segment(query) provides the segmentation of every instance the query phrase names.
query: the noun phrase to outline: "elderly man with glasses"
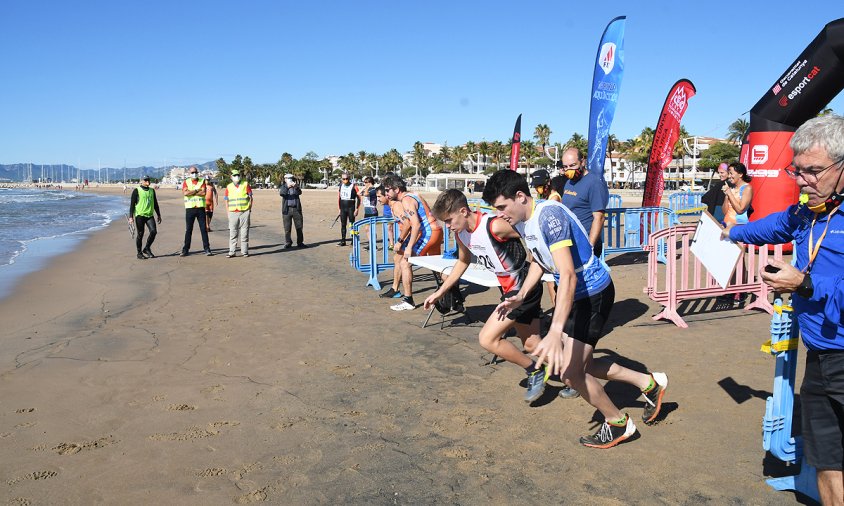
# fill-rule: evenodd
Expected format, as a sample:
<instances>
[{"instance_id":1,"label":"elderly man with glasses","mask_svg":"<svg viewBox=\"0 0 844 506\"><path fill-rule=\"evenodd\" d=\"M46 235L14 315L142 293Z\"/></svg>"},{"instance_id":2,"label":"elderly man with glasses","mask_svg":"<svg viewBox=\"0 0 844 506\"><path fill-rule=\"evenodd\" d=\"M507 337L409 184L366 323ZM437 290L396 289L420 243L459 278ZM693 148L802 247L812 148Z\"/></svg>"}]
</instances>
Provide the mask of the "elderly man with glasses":
<instances>
[{"instance_id":1,"label":"elderly man with glasses","mask_svg":"<svg viewBox=\"0 0 844 506\"><path fill-rule=\"evenodd\" d=\"M828 115L810 120L798 128L791 140L794 163L784 171L795 180L801 192L800 202L749 224L728 227L721 233L724 238L757 245L795 242L796 265L778 260L770 260L761 273L762 279L778 293L792 293L791 302L807 352L805 372L800 391L804 455L808 463L817 469L817 482L823 504L841 504L844 499L844 479L842 473L844 458L844 329L844 274L844 217L840 205L844 197L844 116Z\"/></svg>"}]
</instances>

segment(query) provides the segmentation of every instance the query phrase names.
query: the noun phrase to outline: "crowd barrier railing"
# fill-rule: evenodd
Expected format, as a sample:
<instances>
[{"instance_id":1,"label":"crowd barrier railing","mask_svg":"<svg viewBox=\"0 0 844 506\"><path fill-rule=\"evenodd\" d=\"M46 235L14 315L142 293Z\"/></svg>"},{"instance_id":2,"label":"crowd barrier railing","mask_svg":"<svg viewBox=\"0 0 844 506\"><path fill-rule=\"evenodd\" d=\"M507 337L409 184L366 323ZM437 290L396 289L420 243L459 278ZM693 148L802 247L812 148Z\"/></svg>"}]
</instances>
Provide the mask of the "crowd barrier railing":
<instances>
[{"instance_id":1,"label":"crowd barrier railing","mask_svg":"<svg viewBox=\"0 0 844 506\"><path fill-rule=\"evenodd\" d=\"M609 194L609 198L607 208L623 208L622 196L615 194Z\"/></svg>"},{"instance_id":2,"label":"crowd barrier railing","mask_svg":"<svg viewBox=\"0 0 844 506\"><path fill-rule=\"evenodd\" d=\"M356 270L370 275L365 286L371 286L376 290L380 290L381 286L377 276L381 271L393 269L394 265L390 256L391 251L389 238L391 233L394 241L397 236L398 230L397 222L391 217L371 217L356 221L351 227L352 249L350 256L350 265ZM364 252L363 244L368 244L368 250ZM362 234L365 239L368 230L368 240L361 240Z\"/></svg>"},{"instance_id":3,"label":"crowd barrier railing","mask_svg":"<svg viewBox=\"0 0 844 506\"><path fill-rule=\"evenodd\" d=\"M788 464L801 462L800 473L796 475L772 478L765 481L776 490L795 490L819 502L819 496L816 479L816 469L808 464L802 456L802 437L792 435L792 425L797 355L799 339L799 329L791 308L783 305L778 297L774 303L771 324L771 340L762 345L762 351L775 356L775 367L773 391L772 395L766 399L766 408L763 420L763 449L770 452L774 457Z\"/></svg>"},{"instance_id":4,"label":"crowd barrier railing","mask_svg":"<svg viewBox=\"0 0 844 506\"><path fill-rule=\"evenodd\" d=\"M623 253L644 251L647 247L649 235L656 231L662 230L676 223L676 217L670 209L659 207L643 207L639 208L609 208L605 210L605 217L603 235L603 247L602 260L608 255ZM658 253L661 262L665 264L665 256L667 249L663 247Z\"/></svg>"},{"instance_id":5,"label":"crowd barrier railing","mask_svg":"<svg viewBox=\"0 0 844 506\"><path fill-rule=\"evenodd\" d=\"M699 216L707 207L702 204L701 200L704 194L703 192L681 192L669 195L669 208L678 216Z\"/></svg>"},{"instance_id":6,"label":"crowd barrier railing","mask_svg":"<svg viewBox=\"0 0 844 506\"><path fill-rule=\"evenodd\" d=\"M758 308L771 313L774 309L768 300L769 288L761 279L759 271L766 263L770 255L767 246L758 247L748 246L737 263L733 279L726 288L721 288L701 263L689 250L697 225L678 225L655 232L650 235L647 248L649 252L647 285L643 290L651 300L665 305L663 310L652 318L655 320L668 319L683 329L689 327L677 311L679 301L739 293L748 293L756 296L756 300L746 306L746 310ZM782 260L783 244L773 246L773 257ZM661 253L667 247L667 261L663 269L659 268Z\"/></svg>"}]
</instances>

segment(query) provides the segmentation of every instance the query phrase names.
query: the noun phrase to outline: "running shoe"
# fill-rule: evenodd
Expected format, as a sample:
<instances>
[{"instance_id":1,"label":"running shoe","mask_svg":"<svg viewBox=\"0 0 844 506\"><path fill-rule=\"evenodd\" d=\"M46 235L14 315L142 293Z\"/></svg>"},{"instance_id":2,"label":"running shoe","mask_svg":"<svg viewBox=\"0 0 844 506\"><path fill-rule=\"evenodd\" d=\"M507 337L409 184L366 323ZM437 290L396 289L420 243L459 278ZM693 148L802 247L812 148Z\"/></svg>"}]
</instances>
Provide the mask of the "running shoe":
<instances>
[{"instance_id":1,"label":"running shoe","mask_svg":"<svg viewBox=\"0 0 844 506\"><path fill-rule=\"evenodd\" d=\"M150 248L148 248L150 247L146 248L141 252L148 258L155 258L155 256L152 252Z\"/></svg>"},{"instance_id":2,"label":"running shoe","mask_svg":"<svg viewBox=\"0 0 844 506\"><path fill-rule=\"evenodd\" d=\"M629 415L625 414L626 422L622 425L613 425L606 421L602 424L600 429L594 434L590 436L580 438L580 443L585 446L592 448L606 449L617 445L635 434L636 428Z\"/></svg>"},{"instance_id":3,"label":"running shoe","mask_svg":"<svg viewBox=\"0 0 844 506\"><path fill-rule=\"evenodd\" d=\"M143 260L144 260L147 258L140 252L137 253L137 258Z\"/></svg>"},{"instance_id":4,"label":"running shoe","mask_svg":"<svg viewBox=\"0 0 844 506\"><path fill-rule=\"evenodd\" d=\"M416 306L415 305L412 297L404 297L399 303L391 306L390 309L396 311L414 310Z\"/></svg>"},{"instance_id":5,"label":"running shoe","mask_svg":"<svg viewBox=\"0 0 844 506\"><path fill-rule=\"evenodd\" d=\"M231 253L231 252L226 255L226 258L231 258L235 257L235 253Z\"/></svg>"},{"instance_id":6,"label":"running shoe","mask_svg":"<svg viewBox=\"0 0 844 506\"><path fill-rule=\"evenodd\" d=\"M663 397L668 385L668 379L665 373L655 372L650 374L655 384L648 392L642 392L642 396L646 399L642 419L645 424L650 424L654 422L660 411Z\"/></svg>"},{"instance_id":7,"label":"running shoe","mask_svg":"<svg viewBox=\"0 0 844 506\"><path fill-rule=\"evenodd\" d=\"M565 399L571 399L575 398L580 397L580 393L576 390L568 386L564 386L559 392L559 397Z\"/></svg>"},{"instance_id":8,"label":"running shoe","mask_svg":"<svg viewBox=\"0 0 844 506\"><path fill-rule=\"evenodd\" d=\"M210 249L206 249L208 250L205 250L205 255L208 256L212 256L213 254L211 250Z\"/></svg>"},{"instance_id":9,"label":"running shoe","mask_svg":"<svg viewBox=\"0 0 844 506\"><path fill-rule=\"evenodd\" d=\"M385 291L380 294L379 295L380 298L401 298L402 296L401 292L394 290L391 286L389 289Z\"/></svg>"},{"instance_id":10,"label":"running shoe","mask_svg":"<svg viewBox=\"0 0 844 506\"><path fill-rule=\"evenodd\" d=\"M534 371L527 374L527 389L524 398L525 402L531 403L541 397L545 389L545 372L544 368L534 369Z\"/></svg>"}]
</instances>

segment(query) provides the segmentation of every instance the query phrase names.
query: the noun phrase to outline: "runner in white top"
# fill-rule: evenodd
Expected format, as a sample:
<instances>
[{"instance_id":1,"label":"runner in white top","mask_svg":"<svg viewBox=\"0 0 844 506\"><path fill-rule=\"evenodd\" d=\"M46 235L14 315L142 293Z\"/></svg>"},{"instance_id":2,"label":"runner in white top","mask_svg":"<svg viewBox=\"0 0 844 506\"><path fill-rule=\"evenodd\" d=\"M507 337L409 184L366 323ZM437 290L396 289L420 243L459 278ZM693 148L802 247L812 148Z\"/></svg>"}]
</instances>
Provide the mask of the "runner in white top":
<instances>
[{"instance_id":1,"label":"runner in white top","mask_svg":"<svg viewBox=\"0 0 844 506\"><path fill-rule=\"evenodd\" d=\"M440 287L424 301L424 308L429 308L452 289L456 289L460 278L469 266L473 254L479 265L495 273L504 293L502 298L516 294L522 286L529 267L526 251L521 243L519 234L505 221L489 214L471 211L465 196L460 190L452 189L440 194L431 212L451 230L456 233L458 250L457 262ZM534 361L503 337L508 330L515 327L517 334L527 352L532 352L539 343L542 289L538 283L525 297L526 302L503 318L493 311L479 333L479 342L484 349L525 369L528 378L525 402L532 402L543 394L545 382L545 371L536 367Z\"/></svg>"},{"instance_id":2,"label":"runner in white top","mask_svg":"<svg viewBox=\"0 0 844 506\"><path fill-rule=\"evenodd\" d=\"M577 390L583 398L602 413L605 419L599 432L579 440L584 446L598 448L609 448L635 435L636 428L629 416L621 412L609 398L597 378L622 381L637 386L646 400L643 420L647 425L657 420L667 383L667 376L663 373L645 374L625 368L604 358L593 359L593 352L614 302L614 286L607 270L594 256L588 237L576 217L562 204L552 201L535 201L524 178L513 171L505 170L495 173L488 181L483 193L484 200L497 209L498 213L521 233L534 258L527 278L518 294L503 301L496 310L504 315L521 305L526 295L539 281L544 268L554 273L558 286L555 308L549 332L533 352L539 365L546 361L549 372L561 373L566 383Z\"/></svg>"}]
</instances>

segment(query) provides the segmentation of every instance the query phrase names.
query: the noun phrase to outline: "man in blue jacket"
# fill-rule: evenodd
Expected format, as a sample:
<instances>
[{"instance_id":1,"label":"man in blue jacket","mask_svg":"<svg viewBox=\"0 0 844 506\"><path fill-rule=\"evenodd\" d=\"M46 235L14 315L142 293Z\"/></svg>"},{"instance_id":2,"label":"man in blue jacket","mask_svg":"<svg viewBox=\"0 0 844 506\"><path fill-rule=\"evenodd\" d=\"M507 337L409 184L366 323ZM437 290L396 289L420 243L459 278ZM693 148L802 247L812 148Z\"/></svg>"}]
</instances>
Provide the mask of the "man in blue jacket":
<instances>
[{"instance_id":1,"label":"man in blue jacket","mask_svg":"<svg viewBox=\"0 0 844 506\"><path fill-rule=\"evenodd\" d=\"M840 204L844 198L844 117L830 115L808 120L794 134L790 144L794 154L792 165L785 169L801 189L800 203L752 223L726 228L722 234L723 238L760 245L795 241L796 265L772 259L760 275L776 292L793 293L791 300L807 353L805 373L800 392L802 409L803 451L808 463L816 468L819 492L823 504L841 504L844 499L844 479L841 471L844 457L844 329L842 325L844 305L844 218Z\"/></svg>"}]
</instances>

